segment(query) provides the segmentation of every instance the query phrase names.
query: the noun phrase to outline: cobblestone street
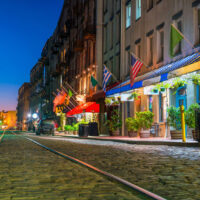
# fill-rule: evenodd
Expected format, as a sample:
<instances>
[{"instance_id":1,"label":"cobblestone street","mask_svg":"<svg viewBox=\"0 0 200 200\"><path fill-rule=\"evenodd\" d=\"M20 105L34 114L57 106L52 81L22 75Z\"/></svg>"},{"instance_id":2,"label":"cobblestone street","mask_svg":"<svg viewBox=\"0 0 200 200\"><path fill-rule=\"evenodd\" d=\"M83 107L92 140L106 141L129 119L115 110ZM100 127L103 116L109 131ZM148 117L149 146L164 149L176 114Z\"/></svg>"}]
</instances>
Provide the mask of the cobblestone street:
<instances>
[{"instance_id":1,"label":"cobblestone street","mask_svg":"<svg viewBox=\"0 0 200 200\"><path fill-rule=\"evenodd\" d=\"M38 137L32 137L36 140L45 145L89 163L101 169L119 176L137 185L160 195L165 198L170 199L185 200L194 199L199 200L200 196L199 192L200 188L200 148L177 147L159 146L136 145L102 141L93 141L84 139L74 139L54 137L47 137L49 140Z\"/></svg>"},{"instance_id":2,"label":"cobblestone street","mask_svg":"<svg viewBox=\"0 0 200 200\"><path fill-rule=\"evenodd\" d=\"M82 199L89 200L100 199L98 200L107 199L142 199L142 197L137 197L138 195L107 179L83 167L49 152L41 148L27 140L16 136L6 135L0 145L0 200L27 200L32 199L38 200L42 199L47 200L51 199L56 200L65 199L69 200ZM62 143L62 148L68 143L64 143L63 147ZM53 141L48 141L49 145ZM56 142L57 145L61 143Z\"/></svg>"}]
</instances>

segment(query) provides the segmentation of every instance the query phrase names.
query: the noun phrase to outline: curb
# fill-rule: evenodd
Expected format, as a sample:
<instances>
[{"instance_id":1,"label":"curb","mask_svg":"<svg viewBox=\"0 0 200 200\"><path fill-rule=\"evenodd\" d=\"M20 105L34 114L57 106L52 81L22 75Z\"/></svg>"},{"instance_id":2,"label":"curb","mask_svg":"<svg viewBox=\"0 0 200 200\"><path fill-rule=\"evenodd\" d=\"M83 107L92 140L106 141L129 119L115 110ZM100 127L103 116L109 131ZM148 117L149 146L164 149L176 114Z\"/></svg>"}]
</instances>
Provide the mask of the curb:
<instances>
[{"instance_id":1,"label":"curb","mask_svg":"<svg viewBox=\"0 0 200 200\"><path fill-rule=\"evenodd\" d=\"M104 141L108 141L122 143L130 144L145 145L164 145L169 146L186 147L200 147L200 143L196 142L187 143L179 142L169 142L165 141L167 142L161 141L131 141L127 140L113 139L107 139L84 137L68 136L58 136L61 137L77 139L84 139L91 140Z\"/></svg>"}]
</instances>

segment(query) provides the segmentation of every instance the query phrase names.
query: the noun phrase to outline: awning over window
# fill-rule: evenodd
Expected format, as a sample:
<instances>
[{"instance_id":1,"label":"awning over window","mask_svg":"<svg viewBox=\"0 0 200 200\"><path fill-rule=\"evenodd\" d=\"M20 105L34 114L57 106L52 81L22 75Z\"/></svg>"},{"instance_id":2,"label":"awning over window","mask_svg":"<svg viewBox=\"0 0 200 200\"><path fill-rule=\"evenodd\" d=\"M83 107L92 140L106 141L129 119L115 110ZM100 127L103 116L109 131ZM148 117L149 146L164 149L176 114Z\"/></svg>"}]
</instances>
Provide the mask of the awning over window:
<instances>
[{"instance_id":1,"label":"awning over window","mask_svg":"<svg viewBox=\"0 0 200 200\"><path fill-rule=\"evenodd\" d=\"M184 58L169 64L163 66L158 69L154 70L153 71L141 76L141 79L139 76L138 79L140 81L135 82L133 86L131 88L130 84L130 80L128 80L124 82L112 89L106 92L106 96L110 96L116 94L116 93L120 93L135 89L140 88L146 86L147 79L148 80L153 79L156 77L157 77L157 81L160 82L168 80L168 73L172 71L176 70L180 68L194 63L200 60L200 54L198 53L193 53L193 54L188 56Z\"/></svg>"},{"instance_id":2,"label":"awning over window","mask_svg":"<svg viewBox=\"0 0 200 200\"><path fill-rule=\"evenodd\" d=\"M96 102L87 102L87 103L80 105L76 107L67 113L67 116L70 116L83 113L84 112L95 113L99 113L100 109L100 108L99 104L96 104Z\"/></svg>"}]
</instances>

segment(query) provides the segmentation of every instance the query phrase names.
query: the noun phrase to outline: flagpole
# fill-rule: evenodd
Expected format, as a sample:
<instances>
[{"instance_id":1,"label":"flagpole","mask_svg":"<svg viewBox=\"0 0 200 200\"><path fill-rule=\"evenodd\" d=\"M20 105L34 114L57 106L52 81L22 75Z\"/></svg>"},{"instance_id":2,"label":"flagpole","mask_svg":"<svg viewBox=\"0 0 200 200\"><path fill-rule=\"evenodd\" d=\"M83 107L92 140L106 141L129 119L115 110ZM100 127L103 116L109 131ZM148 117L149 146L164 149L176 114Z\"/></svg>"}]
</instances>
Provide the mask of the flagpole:
<instances>
[{"instance_id":1,"label":"flagpole","mask_svg":"<svg viewBox=\"0 0 200 200\"><path fill-rule=\"evenodd\" d=\"M184 33L182 33L178 30L174 24L172 24L170 25L174 27L172 28L175 28L178 33L182 36L185 41L189 44L191 48L195 50L197 54L198 53L200 56L200 52L196 49L198 48L195 48L193 44L182 34Z\"/></svg>"}]
</instances>

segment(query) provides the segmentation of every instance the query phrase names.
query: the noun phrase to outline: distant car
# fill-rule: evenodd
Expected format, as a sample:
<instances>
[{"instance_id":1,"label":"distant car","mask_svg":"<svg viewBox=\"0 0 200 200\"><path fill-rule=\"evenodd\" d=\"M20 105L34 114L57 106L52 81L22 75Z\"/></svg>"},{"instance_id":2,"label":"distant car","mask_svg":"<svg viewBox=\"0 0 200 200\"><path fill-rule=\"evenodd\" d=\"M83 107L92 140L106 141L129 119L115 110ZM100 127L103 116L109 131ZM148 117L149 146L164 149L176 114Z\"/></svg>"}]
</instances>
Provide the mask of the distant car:
<instances>
[{"instance_id":1,"label":"distant car","mask_svg":"<svg viewBox=\"0 0 200 200\"><path fill-rule=\"evenodd\" d=\"M36 131L36 135L44 134L53 135L54 135L55 129L56 129L54 120L41 120L38 125L38 127Z\"/></svg>"}]
</instances>

